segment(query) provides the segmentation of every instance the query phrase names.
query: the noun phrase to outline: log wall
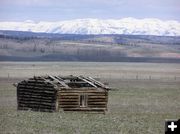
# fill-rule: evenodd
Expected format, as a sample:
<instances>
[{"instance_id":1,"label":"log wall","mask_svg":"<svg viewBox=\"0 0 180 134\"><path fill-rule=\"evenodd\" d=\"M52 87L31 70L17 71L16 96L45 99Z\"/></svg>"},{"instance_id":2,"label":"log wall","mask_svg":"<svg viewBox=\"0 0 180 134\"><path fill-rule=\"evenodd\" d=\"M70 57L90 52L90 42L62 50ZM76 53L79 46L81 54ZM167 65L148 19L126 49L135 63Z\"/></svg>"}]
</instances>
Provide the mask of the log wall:
<instances>
[{"instance_id":1,"label":"log wall","mask_svg":"<svg viewBox=\"0 0 180 134\"><path fill-rule=\"evenodd\" d=\"M107 109L108 96L108 92L105 90L98 91L97 89L75 89L67 90L66 89L58 91L58 100L60 110L61 108L65 111L88 111L101 112L105 112ZM85 100L87 104L85 106L81 106L80 101L80 97L82 95L86 96L86 100Z\"/></svg>"},{"instance_id":2,"label":"log wall","mask_svg":"<svg viewBox=\"0 0 180 134\"><path fill-rule=\"evenodd\" d=\"M18 109L21 110L26 110L43 111L55 111L56 109L56 102L57 90L55 90L53 85L49 83L46 83L42 80L30 80L26 81L23 81L18 84L17 89L17 99Z\"/></svg>"}]
</instances>

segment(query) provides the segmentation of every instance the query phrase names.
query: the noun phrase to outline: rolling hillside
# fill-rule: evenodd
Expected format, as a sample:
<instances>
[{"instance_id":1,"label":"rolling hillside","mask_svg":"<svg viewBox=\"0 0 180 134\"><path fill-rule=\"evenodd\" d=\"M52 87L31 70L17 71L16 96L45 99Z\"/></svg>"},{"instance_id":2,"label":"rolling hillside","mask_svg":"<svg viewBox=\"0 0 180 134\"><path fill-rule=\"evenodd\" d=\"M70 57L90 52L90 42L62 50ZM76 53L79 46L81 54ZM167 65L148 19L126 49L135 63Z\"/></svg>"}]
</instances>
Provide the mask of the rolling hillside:
<instances>
[{"instance_id":1,"label":"rolling hillside","mask_svg":"<svg viewBox=\"0 0 180 134\"><path fill-rule=\"evenodd\" d=\"M114 34L106 35L89 35L67 34L34 33L30 32L8 31L0 31L0 60L3 61L112 61L121 61L144 62L180 62L180 36L163 36L141 35L120 35Z\"/></svg>"}]
</instances>

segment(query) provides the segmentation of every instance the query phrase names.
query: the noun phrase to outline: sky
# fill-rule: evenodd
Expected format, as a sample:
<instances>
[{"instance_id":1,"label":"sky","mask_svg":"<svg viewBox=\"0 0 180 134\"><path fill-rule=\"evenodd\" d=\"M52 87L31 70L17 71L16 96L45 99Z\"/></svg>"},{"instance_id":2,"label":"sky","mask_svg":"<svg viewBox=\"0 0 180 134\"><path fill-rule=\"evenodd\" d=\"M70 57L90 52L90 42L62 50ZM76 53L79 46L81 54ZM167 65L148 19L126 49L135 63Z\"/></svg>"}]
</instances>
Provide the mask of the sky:
<instances>
[{"instance_id":1,"label":"sky","mask_svg":"<svg viewBox=\"0 0 180 134\"><path fill-rule=\"evenodd\" d=\"M88 18L107 19L119 19L124 18L131 17L139 19L148 18L155 18L163 20L175 20L180 21L180 0L0 0L0 21L22 21L31 20L39 22L40 21L57 21Z\"/></svg>"}]
</instances>

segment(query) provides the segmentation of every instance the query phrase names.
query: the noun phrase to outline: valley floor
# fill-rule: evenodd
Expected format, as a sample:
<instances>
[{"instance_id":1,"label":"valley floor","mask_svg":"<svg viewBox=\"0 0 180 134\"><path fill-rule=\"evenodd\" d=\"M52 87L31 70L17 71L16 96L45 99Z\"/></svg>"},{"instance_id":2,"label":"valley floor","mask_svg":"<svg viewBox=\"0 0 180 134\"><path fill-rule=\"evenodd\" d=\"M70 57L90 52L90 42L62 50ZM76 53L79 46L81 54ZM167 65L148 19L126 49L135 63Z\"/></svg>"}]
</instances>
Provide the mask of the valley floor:
<instances>
[{"instance_id":1,"label":"valley floor","mask_svg":"<svg viewBox=\"0 0 180 134\"><path fill-rule=\"evenodd\" d=\"M1 62L0 65L0 133L5 134L9 133L18 134L33 134L37 133L44 134L75 134L73 133L82 134L148 134L157 134L164 133L164 123L165 119L175 119L180 118L180 64L170 64L136 63L99 63L77 62L25 62ZM103 82L108 82L112 89L109 93L108 113L104 114L79 113L77 112L64 112L62 111L53 113L25 111L17 111L16 94L16 88L11 84L35 75L44 75L49 74L55 75L56 74L67 75L71 74L78 75L87 75L98 78Z\"/></svg>"}]
</instances>

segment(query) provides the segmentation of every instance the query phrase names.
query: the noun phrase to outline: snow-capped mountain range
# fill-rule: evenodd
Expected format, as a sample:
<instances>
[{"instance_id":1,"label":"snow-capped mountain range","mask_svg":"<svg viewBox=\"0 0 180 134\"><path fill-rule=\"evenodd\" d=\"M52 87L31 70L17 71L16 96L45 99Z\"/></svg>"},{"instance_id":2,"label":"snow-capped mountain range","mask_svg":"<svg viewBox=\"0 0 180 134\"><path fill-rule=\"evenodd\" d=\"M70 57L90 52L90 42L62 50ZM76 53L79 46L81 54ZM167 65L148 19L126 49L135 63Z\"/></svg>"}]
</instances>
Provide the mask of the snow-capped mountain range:
<instances>
[{"instance_id":1,"label":"snow-capped mountain range","mask_svg":"<svg viewBox=\"0 0 180 134\"><path fill-rule=\"evenodd\" d=\"M139 35L150 35L171 36L180 36L180 22L174 20L164 21L158 19L150 18L142 19L128 18L124 18L122 19L80 19L64 21L48 22L40 21L42 22L34 22L30 20L29 20L22 22L0 22L0 30L7 30L20 31L41 32L50 33L71 34L118 34Z\"/></svg>"}]
</instances>

